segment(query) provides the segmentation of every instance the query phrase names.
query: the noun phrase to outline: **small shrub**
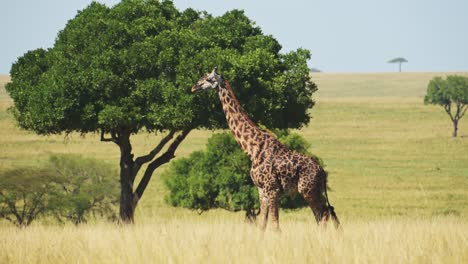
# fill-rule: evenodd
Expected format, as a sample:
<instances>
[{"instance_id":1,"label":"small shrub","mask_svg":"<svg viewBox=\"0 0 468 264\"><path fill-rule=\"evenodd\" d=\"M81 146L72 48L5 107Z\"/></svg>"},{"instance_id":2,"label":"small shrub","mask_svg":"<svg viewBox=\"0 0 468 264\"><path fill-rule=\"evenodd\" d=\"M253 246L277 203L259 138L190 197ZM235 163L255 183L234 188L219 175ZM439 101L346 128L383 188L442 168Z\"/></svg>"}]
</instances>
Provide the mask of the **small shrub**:
<instances>
[{"instance_id":1,"label":"small shrub","mask_svg":"<svg viewBox=\"0 0 468 264\"><path fill-rule=\"evenodd\" d=\"M24 168L17 168L15 169L7 170L0 173L0 217L9 221L19 227L24 227L28 226L36 219L40 216L45 214L51 210L51 206L57 198L56 186L57 180L50 171L46 169Z\"/></svg>"},{"instance_id":2,"label":"small shrub","mask_svg":"<svg viewBox=\"0 0 468 264\"><path fill-rule=\"evenodd\" d=\"M60 194L63 198L56 202L53 212L56 217L61 221L65 219L77 224L86 222L90 216L98 216L110 219L116 219L114 207L118 201L118 182L115 181L117 172L109 165L91 158L84 158L78 155L54 155L50 157L48 165L49 170L53 172L54 176L59 179Z\"/></svg>"},{"instance_id":3,"label":"small shrub","mask_svg":"<svg viewBox=\"0 0 468 264\"><path fill-rule=\"evenodd\" d=\"M43 168L18 168L0 172L0 216L18 226L23 227L30 225L34 220L43 215L48 214L55 216L60 221L68 220L76 224L86 222L91 215L105 217L112 219L116 217L113 206L118 200L118 184L114 181L116 172L107 165L99 161L74 155L55 155L50 157L49 162Z\"/></svg>"}]
</instances>

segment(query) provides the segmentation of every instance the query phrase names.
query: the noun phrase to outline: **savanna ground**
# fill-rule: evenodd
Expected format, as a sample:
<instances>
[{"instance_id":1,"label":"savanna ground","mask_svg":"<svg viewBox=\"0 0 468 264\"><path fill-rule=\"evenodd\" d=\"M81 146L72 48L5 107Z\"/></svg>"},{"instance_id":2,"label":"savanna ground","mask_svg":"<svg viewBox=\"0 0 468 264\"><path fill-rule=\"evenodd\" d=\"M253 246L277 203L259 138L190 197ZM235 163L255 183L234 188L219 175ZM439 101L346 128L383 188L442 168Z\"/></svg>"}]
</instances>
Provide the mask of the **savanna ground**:
<instances>
[{"instance_id":1,"label":"savanna ground","mask_svg":"<svg viewBox=\"0 0 468 264\"><path fill-rule=\"evenodd\" d=\"M311 151L324 159L329 173L329 197L343 225L343 231L316 228L309 209L280 212L281 233L261 232L254 226L245 223L243 214L216 210L199 215L191 210L170 207L164 203L165 189L157 172L138 206L135 226L120 226L100 221L96 221L78 227L40 221L25 229L18 229L5 222L0 222L0 263L106 263L129 262L156 263L295 263L468 263L468 116L460 121L459 138L451 138L451 122L441 107L424 105L423 98L429 80L435 76L446 76L446 73L317 74L312 75L320 90L315 97L317 103L312 112L313 118L309 126L298 131L312 144ZM3 76L0 81L0 169L22 166L33 166L44 162L51 153L79 153L118 165L119 156L117 147L110 143L100 143L98 135L38 136L18 129L6 110L12 103L2 87L9 77ZM193 151L202 149L212 132L208 131L193 131L177 151L178 157L186 156ZM159 136L142 134L133 138L135 154L144 154Z\"/></svg>"}]
</instances>

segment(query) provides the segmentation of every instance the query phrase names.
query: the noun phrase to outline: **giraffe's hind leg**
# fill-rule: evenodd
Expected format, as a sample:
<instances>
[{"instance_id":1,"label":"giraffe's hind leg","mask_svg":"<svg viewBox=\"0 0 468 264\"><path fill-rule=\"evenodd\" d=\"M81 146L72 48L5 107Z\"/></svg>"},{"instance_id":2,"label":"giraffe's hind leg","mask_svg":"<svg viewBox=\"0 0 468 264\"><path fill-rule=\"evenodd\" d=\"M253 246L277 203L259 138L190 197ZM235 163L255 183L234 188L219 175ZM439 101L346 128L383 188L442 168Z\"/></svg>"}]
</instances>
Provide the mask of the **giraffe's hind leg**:
<instances>
[{"instance_id":1,"label":"giraffe's hind leg","mask_svg":"<svg viewBox=\"0 0 468 264\"><path fill-rule=\"evenodd\" d=\"M266 199L268 203L268 211L271 216L271 218L272 228L276 231L280 231L279 222L279 191L271 191L266 193Z\"/></svg>"},{"instance_id":2,"label":"giraffe's hind leg","mask_svg":"<svg viewBox=\"0 0 468 264\"><path fill-rule=\"evenodd\" d=\"M298 190L305 200L311 209L314 215L316 222L320 225L324 224L327 219L325 219L328 211L326 200L322 194L322 185L317 182L313 181L300 181L299 183Z\"/></svg>"},{"instance_id":3,"label":"giraffe's hind leg","mask_svg":"<svg viewBox=\"0 0 468 264\"><path fill-rule=\"evenodd\" d=\"M325 200L321 195L313 194L311 195L307 194L302 196L304 197L304 198L313 212L316 222L320 225L324 224L326 220L327 208L325 201Z\"/></svg>"}]
</instances>

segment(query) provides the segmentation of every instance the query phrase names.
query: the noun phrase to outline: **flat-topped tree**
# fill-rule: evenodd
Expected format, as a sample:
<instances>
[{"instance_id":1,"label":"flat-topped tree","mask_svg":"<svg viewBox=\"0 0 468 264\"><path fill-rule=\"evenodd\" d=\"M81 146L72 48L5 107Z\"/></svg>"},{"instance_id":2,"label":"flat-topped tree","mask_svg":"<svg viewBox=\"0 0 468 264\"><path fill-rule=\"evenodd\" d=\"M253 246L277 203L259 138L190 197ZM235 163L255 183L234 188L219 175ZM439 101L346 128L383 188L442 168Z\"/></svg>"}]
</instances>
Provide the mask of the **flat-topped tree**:
<instances>
[{"instance_id":1,"label":"flat-topped tree","mask_svg":"<svg viewBox=\"0 0 468 264\"><path fill-rule=\"evenodd\" d=\"M399 72L401 72L401 67L402 63L404 63L408 62L405 58L399 57L388 61L388 63L398 63L399 65Z\"/></svg>"},{"instance_id":2,"label":"flat-topped tree","mask_svg":"<svg viewBox=\"0 0 468 264\"><path fill-rule=\"evenodd\" d=\"M310 96L317 89L310 79L306 62L310 57L310 52L301 49L285 54L279 53L281 46L272 36L263 35L260 28L247 18L242 11L233 10L219 17L215 17L189 9L182 12L176 9L171 1L124 1L111 8L95 2L77 14L58 35L53 47L47 50L39 49L27 52L14 63L11 69L11 81L6 88L14 101L13 113L20 127L44 135L76 132L83 133L100 133L101 141L115 143L120 149L120 217L123 222L133 222L135 209L156 169L173 158L176 150L192 129L202 128L213 129L227 128L219 99L215 96L190 95L190 88L202 73L217 64L237 88L236 94L248 108L253 120L271 128L298 128L308 123L310 118L308 110L314 104ZM160 142L148 142L149 152L138 157L132 151L132 136L143 131L164 134ZM134 182L140 170L144 173L139 182Z\"/></svg>"}]
</instances>

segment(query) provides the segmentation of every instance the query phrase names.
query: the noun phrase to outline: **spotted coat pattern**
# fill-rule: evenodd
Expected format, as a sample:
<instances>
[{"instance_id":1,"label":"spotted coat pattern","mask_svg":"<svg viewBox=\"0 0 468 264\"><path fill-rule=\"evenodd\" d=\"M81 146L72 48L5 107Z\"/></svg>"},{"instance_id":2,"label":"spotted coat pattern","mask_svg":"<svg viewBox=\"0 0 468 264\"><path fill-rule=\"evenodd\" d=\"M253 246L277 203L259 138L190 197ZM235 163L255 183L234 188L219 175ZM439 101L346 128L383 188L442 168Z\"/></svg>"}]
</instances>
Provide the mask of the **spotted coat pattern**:
<instances>
[{"instance_id":1,"label":"spotted coat pattern","mask_svg":"<svg viewBox=\"0 0 468 264\"><path fill-rule=\"evenodd\" d=\"M337 227L339 223L333 208L329 203L326 194L326 186L327 174L314 158L289 150L275 138L272 134L257 127L251 120L240 105L227 81L219 77L216 87L210 87L205 84L210 81L210 75L201 78L191 91L200 89L213 88L217 89L228 124L236 140L252 162L250 175L259 192L260 206L260 227L265 230L270 215L273 228L279 230L278 211L278 200L281 194L285 193L300 192L311 208L318 224L324 224L331 218ZM215 69L212 74L216 74Z\"/></svg>"}]
</instances>

